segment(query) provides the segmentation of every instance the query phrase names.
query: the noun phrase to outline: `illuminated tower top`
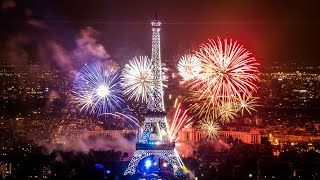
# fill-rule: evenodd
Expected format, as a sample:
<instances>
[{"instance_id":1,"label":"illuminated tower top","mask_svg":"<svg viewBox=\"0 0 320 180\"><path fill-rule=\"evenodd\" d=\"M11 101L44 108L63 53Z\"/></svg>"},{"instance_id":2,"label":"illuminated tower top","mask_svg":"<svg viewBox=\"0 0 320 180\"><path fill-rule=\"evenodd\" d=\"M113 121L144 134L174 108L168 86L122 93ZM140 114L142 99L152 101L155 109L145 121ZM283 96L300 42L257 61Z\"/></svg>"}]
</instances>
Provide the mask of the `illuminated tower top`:
<instances>
[{"instance_id":1,"label":"illuminated tower top","mask_svg":"<svg viewBox=\"0 0 320 180\"><path fill-rule=\"evenodd\" d=\"M159 32L160 30L161 22L159 21L157 17L157 13L155 13L155 18L151 23L152 27L155 28L159 28Z\"/></svg>"},{"instance_id":2,"label":"illuminated tower top","mask_svg":"<svg viewBox=\"0 0 320 180\"><path fill-rule=\"evenodd\" d=\"M152 28L152 50L151 59L153 80L152 81L152 89L149 100L147 106L149 112L164 112L163 90L162 79L161 61L160 44L160 29L161 23L157 18L157 14L156 14L155 18L156 19L151 22Z\"/></svg>"}]
</instances>

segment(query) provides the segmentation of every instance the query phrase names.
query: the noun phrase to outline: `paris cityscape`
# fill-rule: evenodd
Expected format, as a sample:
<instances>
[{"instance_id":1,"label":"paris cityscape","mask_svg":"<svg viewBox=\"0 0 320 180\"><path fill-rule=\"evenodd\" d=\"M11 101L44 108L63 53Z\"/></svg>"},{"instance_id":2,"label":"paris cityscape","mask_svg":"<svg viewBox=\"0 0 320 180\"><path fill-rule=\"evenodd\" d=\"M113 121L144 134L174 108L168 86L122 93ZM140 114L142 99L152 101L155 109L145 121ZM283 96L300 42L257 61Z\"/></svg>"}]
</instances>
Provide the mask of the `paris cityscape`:
<instances>
[{"instance_id":1,"label":"paris cityscape","mask_svg":"<svg viewBox=\"0 0 320 180\"><path fill-rule=\"evenodd\" d=\"M317 1L302 2L298 1L233 1L226 2L212 1L154 1L140 0L128 1L96 0L92 2L73 1L5 0L1 2L0 29L0 179L95 179L196 179L224 179L320 179L320 65L318 53L320 6Z\"/></svg>"}]
</instances>

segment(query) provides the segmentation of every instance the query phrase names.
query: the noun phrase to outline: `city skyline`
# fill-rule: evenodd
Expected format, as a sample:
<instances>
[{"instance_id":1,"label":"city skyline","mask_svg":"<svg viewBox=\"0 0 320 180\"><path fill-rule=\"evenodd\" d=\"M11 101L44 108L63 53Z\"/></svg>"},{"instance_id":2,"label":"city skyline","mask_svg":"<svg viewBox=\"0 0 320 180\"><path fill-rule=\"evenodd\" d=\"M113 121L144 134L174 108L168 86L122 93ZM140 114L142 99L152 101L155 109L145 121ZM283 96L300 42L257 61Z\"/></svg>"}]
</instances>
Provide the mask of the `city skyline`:
<instances>
[{"instance_id":1,"label":"city skyline","mask_svg":"<svg viewBox=\"0 0 320 180\"><path fill-rule=\"evenodd\" d=\"M295 1L243 1L239 2L225 1L152 1L142 0L124 1L98 0L90 2L70 0L4 0L0 5L0 136L0 179L196 179L319 179L320 147L320 64L317 60L320 24L318 20L320 9L316 1L305 2Z\"/></svg>"}]
</instances>

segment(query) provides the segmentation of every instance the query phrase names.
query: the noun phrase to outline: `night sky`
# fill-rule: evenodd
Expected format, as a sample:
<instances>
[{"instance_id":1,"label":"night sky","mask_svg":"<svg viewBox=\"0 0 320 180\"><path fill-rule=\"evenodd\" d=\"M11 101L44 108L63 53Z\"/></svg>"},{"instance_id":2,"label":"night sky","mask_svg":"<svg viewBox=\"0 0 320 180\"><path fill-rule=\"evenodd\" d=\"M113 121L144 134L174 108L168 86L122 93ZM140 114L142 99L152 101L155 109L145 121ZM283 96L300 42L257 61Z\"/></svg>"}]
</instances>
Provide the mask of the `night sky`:
<instances>
[{"instance_id":1,"label":"night sky","mask_svg":"<svg viewBox=\"0 0 320 180\"><path fill-rule=\"evenodd\" d=\"M18 45L28 58L41 58L39 48L43 44L47 42L56 42L67 52L76 48L75 40L82 29L90 27L97 31L97 43L101 43L110 56L125 63L134 56L150 54L151 46L151 34L150 23L156 11L162 24L161 36L162 40L162 48L164 59L170 60L176 58L187 50L194 49L211 38L232 38L245 46L257 59L262 65L267 65L275 61L284 62L302 61L311 64L320 64L320 60L318 56L320 37L320 4L316 1L185 1L155 1L151 0L139 1L119 1L93 0L89 1L79 0L21 0L3 1L1 5L0 34L1 46L0 55L3 60L10 61L10 56L6 55L8 43L12 49L12 39L23 36L26 40Z\"/></svg>"}]
</instances>

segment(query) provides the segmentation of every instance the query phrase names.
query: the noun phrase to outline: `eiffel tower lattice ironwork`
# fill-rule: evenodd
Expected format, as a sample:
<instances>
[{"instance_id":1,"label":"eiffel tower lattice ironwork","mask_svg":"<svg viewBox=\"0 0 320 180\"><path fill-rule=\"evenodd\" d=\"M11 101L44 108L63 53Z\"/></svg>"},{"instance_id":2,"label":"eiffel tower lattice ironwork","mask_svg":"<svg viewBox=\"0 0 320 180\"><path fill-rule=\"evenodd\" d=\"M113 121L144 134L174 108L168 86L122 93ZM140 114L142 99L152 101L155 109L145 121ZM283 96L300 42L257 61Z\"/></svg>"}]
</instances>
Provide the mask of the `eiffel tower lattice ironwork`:
<instances>
[{"instance_id":1,"label":"eiffel tower lattice ironwork","mask_svg":"<svg viewBox=\"0 0 320 180\"><path fill-rule=\"evenodd\" d=\"M151 22L152 28L152 52L151 59L152 69L151 69L153 78L152 79L152 90L149 97L147 104L147 112L145 115L143 130L140 140L136 143L136 150L124 174L125 175L132 175L136 173L139 162L144 159L151 156L163 159L169 163L172 167L175 175L180 174L181 170L184 165L178 153L175 149L175 142L170 140L167 120L164 105L163 94L162 75L161 65L160 42L160 28L161 24L157 17ZM153 133L157 131L157 134Z\"/></svg>"}]
</instances>

